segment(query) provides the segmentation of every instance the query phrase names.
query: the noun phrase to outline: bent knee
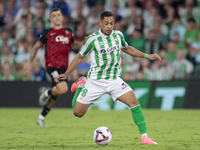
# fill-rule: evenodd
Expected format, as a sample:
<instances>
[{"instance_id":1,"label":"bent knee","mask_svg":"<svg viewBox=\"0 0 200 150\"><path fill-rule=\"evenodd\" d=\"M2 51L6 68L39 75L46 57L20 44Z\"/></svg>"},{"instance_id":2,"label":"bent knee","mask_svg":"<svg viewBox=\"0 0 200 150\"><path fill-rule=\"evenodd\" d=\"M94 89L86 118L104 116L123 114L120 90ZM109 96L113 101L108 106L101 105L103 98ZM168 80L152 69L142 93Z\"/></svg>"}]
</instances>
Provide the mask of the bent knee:
<instances>
[{"instance_id":1,"label":"bent knee","mask_svg":"<svg viewBox=\"0 0 200 150\"><path fill-rule=\"evenodd\" d=\"M136 106L140 104L138 100L136 99L134 100L132 100L128 105L130 108Z\"/></svg>"},{"instance_id":2,"label":"bent knee","mask_svg":"<svg viewBox=\"0 0 200 150\"><path fill-rule=\"evenodd\" d=\"M75 111L73 112L74 116L81 118L82 117L83 117L84 114L82 114L78 112Z\"/></svg>"}]
</instances>

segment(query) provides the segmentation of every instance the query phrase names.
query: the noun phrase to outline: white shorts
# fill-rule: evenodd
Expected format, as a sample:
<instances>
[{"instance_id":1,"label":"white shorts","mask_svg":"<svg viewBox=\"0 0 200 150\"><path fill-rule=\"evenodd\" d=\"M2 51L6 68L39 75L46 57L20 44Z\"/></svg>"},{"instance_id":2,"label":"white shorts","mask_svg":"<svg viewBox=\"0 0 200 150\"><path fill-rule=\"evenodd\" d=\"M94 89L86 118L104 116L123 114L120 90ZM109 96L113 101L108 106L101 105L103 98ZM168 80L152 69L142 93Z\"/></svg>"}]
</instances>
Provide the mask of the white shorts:
<instances>
[{"instance_id":1,"label":"white shorts","mask_svg":"<svg viewBox=\"0 0 200 150\"><path fill-rule=\"evenodd\" d=\"M118 77L116 80L106 80L104 79L96 80L88 78L86 81L86 82L77 99L77 101L83 104L95 104L95 103L102 95L106 94L110 94L111 98L112 96L113 101L116 101L118 97L119 97L124 94L132 90L129 85L125 83L122 79Z\"/></svg>"}]
</instances>

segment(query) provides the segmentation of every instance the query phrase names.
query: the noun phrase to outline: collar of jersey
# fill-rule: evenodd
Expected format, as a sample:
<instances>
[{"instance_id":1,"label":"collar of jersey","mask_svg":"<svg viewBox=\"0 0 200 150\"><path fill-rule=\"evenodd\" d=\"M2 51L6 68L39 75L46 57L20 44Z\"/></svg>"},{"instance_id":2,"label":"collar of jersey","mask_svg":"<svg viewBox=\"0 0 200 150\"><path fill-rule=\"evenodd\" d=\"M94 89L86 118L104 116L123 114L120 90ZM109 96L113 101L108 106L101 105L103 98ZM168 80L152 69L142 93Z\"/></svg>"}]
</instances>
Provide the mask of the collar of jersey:
<instances>
[{"instance_id":1,"label":"collar of jersey","mask_svg":"<svg viewBox=\"0 0 200 150\"><path fill-rule=\"evenodd\" d=\"M106 38L110 36L109 34L109 36L104 34L101 32L101 28L100 27L99 32L102 37L102 38ZM114 31L112 31L111 36L113 32Z\"/></svg>"}]
</instances>

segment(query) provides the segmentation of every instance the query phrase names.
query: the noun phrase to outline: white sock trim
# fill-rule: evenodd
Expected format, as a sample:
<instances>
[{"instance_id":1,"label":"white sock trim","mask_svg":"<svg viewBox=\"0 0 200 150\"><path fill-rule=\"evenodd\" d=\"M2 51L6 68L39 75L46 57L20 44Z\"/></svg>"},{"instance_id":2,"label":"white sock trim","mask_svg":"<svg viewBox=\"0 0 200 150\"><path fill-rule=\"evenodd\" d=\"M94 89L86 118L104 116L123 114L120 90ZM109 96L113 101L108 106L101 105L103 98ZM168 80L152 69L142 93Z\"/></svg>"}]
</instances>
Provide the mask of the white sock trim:
<instances>
[{"instance_id":1,"label":"white sock trim","mask_svg":"<svg viewBox=\"0 0 200 150\"><path fill-rule=\"evenodd\" d=\"M133 107L130 107L130 109L134 108L140 105L140 104L137 105Z\"/></svg>"},{"instance_id":2,"label":"white sock trim","mask_svg":"<svg viewBox=\"0 0 200 150\"><path fill-rule=\"evenodd\" d=\"M141 137L146 136L148 137L147 133L143 133L142 135L141 133Z\"/></svg>"},{"instance_id":3,"label":"white sock trim","mask_svg":"<svg viewBox=\"0 0 200 150\"><path fill-rule=\"evenodd\" d=\"M44 120L46 118L44 116L40 114L38 117L40 119Z\"/></svg>"}]
</instances>

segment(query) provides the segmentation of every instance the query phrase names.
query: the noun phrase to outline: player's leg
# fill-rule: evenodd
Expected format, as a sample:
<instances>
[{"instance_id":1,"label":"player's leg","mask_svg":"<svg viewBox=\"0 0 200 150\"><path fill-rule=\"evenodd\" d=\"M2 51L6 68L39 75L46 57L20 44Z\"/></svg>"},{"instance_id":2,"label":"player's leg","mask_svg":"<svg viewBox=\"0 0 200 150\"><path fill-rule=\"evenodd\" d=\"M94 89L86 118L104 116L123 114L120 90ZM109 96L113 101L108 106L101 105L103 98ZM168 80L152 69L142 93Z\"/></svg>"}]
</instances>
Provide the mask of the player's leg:
<instances>
[{"instance_id":1,"label":"player's leg","mask_svg":"<svg viewBox=\"0 0 200 150\"><path fill-rule=\"evenodd\" d=\"M141 135L142 139L141 144L157 144L156 142L150 141L152 140L148 138L147 133L146 126L146 122L143 113L141 109L140 104L135 95L133 91L121 78L117 79L113 87L113 92L112 90L111 95L113 99L114 100L118 99L120 101L124 103L129 106L132 114L133 119L136 125L137 125Z\"/></svg>"},{"instance_id":2,"label":"player's leg","mask_svg":"<svg viewBox=\"0 0 200 150\"><path fill-rule=\"evenodd\" d=\"M50 75L52 79L52 86L53 88L49 90L44 91L41 95L39 100L40 104L43 104L43 109L41 113L38 117L36 121L41 127L47 127L44 122L44 120L47 115L50 111L54 105L56 100L59 95L65 94L68 90L68 86L66 82L67 81L61 81L58 83L57 84L54 80L54 78L51 72L52 72L51 68L50 70L47 70L47 71ZM57 74L61 74L65 72L65 70L56 70ZM55 70L52 71L55 73Z\"/></svg>"},{"instance_id":3,"label":"player's leg","mask_svg":"<svg viewBox=\"0 0 200 150\"><path fill-rule=\"evenodd\" d=\"M75 116L80 118L84 116L84 115L87 111L89 107L91 104L83 104L79 102L76 102L73 112Z\"/></svg>"},{"instance_id":4,"label":"player's leg","mask_svg":"<svg viewBox=\"0 0 200 150\"><path fill-rule=\"evenodd\" d=\"M72 101L72 106L74 115L78 117L82 117L87 111L87 110L91 104L94 104L98 98L102 96L104 93L104 88L101 87L101 83L98 83L98 81L90 79L86 79L88 80L84 81L78 80L81 82L77 82L77 85L75 86L79 87L76 89L76 92ZM85 85L84 83L85 82Z\"/></svg>"}]
</instances>

